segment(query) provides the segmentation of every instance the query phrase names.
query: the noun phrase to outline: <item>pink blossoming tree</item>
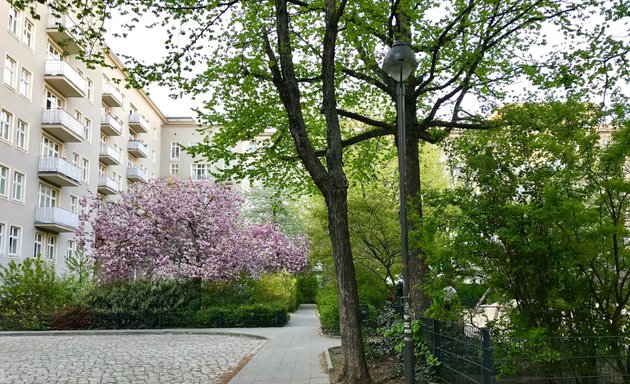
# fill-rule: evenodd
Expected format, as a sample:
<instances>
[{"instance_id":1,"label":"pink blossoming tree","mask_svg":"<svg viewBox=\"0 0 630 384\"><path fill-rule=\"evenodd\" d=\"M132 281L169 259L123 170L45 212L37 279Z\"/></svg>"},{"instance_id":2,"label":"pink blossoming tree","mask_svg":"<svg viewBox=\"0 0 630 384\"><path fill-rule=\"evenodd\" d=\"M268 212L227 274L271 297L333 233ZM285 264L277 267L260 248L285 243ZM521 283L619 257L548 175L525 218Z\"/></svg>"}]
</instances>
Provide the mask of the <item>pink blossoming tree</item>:
<instances>
[{"instance_id":1,"label":"pink blossoming tree","mask_svg":"<svg viewBox=\"0 0 630 384\"><path fill-rule=\"evenodd\" d=\"M300 272L307 264L307 243L303 237L290 238L283 234L272 224L249 224L239 220L241 197L228 189L210 182L195 182L188 180L153 180L146 184L135 185L116 202L104 201L98 198L86 198L82 200L83 212L80 218L80 227L77 233L79 248L90 249L91 259L97 267L100 278L104 280L130 278L136 272L147 277L180 277L199 278L207 281L233 280L245 275L256 278L265 273L285 271L291 273Z\"/></svg>"}]
</instances>

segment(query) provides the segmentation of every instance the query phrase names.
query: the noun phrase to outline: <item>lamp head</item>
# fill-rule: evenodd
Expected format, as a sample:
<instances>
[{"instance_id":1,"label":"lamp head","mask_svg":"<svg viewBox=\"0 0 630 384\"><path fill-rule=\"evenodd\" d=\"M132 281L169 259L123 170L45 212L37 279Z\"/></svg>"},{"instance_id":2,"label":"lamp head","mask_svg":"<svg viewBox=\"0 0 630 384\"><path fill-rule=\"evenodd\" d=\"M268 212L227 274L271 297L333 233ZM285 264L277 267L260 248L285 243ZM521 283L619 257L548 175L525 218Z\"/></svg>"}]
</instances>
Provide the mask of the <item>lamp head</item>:
<instances>
[{"instance_id":1,"label":"lamp head","mask_svg":"<svg viewBox=\"0 0 630 384\"><path fill-rule=\"evenodd\" d=\"M406 80L418 65L414 52L406 42L398 39L392 46L386 55L382 67L382 69L398 82Z\"/></svg>"}]
</instances>

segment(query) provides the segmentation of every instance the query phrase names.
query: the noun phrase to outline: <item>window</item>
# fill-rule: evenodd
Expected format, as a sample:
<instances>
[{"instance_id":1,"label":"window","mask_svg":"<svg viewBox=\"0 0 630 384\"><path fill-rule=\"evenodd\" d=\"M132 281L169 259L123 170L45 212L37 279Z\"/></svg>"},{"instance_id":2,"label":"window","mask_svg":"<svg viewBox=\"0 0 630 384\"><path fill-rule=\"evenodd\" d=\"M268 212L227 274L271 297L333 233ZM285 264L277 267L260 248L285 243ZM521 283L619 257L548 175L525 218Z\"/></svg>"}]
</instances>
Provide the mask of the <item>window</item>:
<instances>
[{"instance_id":1,"label":"window","mask_svg":"<svg viewBox=\"0 0 630 384\"><path fill-rule=\"evenodd\" d=\"M85 117L84 118L83 122L84 124L84 137L86 141L90 142L91 140L92 125L92 121L89 118Z\"/></svg>"},{"instance_id":2,"label":"window","mask_svg":"<svg viewBox=\"0 0 630 384\"><path fill-rule=\"evenodd\" d=\"M18 31L18 22L19 14L16 8L10 7L9 11L8 24L8 30L15 35L17 35Z\"/></svg>"},{"instance_id":3,"label":"window","mask_svg":"<svg viewBox=\"0 0 630 384\"><path fill-rule=\"evenodd\" d=\"M62 109L64 104L62 99L56 95L51 91L47 89L46 88L45 95L45 108L50 110L55 109Z\"/></svg>"},{"instance_id":4,"label":"window","mask_svg":"<svg viewBox=\"0 0 630 384\"><path fill-rule=\"evenodd\" d=\"M177 142L171 142L171 159L179 159L180 157L180 144Z\"/></svg>"},{"instance_id":5,"label":"window","mask_svg":"<svg viewBox=\"0 0 630 384\"><path fill-rule=\"evenodd\" d=\"M0 139L4 140L9 141L10 135L10 130L12 123L13 115L5 110L1 110L3 111L0 111Z\"/></svg>"},{"instance_id":6,"label":"window","mask_svg":"<svg viewBox=\"0 0 630 384\"><path fill-rule=\"evenodd\" d=\"M194 163L196 164L192 164L192 166L191 179L197 181L197 180L201 180L208 179L210 176L210 164L204 163Z\"/></svg>"},{"instance_id":7,"label":"window","mask_svg":"<svg viewBox=\"0 0 630 384\"><path fill-rule=\"evenodd\" d=\"M88 100L92 101L93 100L94 90L94 84L92 80L88 78L86 78L87 88L87 92L86 96Z\"/></svg>"},{"instance_id":8,"label":"window","mask_svg":"<svg viewBox=\"0 0 630 384\"><path fill-rule=\"evenodd\" d=\"M54 45L49 42L48 44L47 55L47 59L50 60L54 60L61 61L62 58L61 51L54 46Z\"/></svg>"},{"instance_id":9,"label":"window","mask_svg":"<svg viewBox=\"0 0 630 384\"><path fill-rule=\"evenodd\" d=\"M81 157L78 153L74 152L73 153L73 157L72 161L73 165L79 168L80 168L80 163Z\"/></svg>"},{"instance_id":10,"label":"window","mask_svg":"<svg viewBox=\"0 0 630 384\"><path fill-rule=\"evenodd\" d=\"M44 234L39 232L36 232L34 238L34 244L33 255L35 258L40 257L43 255L43 246Z\"/></svg>"},{"instance_id":11,"label":"window","mask_svg":"<svg viewBox=\"0 0 630 384\"><path fill-rule=\"evenodd\" d=\"M56 207L57 203L58 191L44 184L40 184L38 190L38 207Z\"/></svg>"},{"instance_id":12,"label":"window","mask_svg":"<svg viewBox=\"0 0 630 384\"><path fill-rule=\"evenodd\" d=\"M4 166L0 166L0 196L2 196L6 198L8 195L8 186L9 168Z\"/></svg>"},{"instance_id":13,"label":"window","mask_svg":"<svg viewBox=\"0 0 630 384\"><path fill-rule=\"evenodd\" d=\"M179 168L179 164L175 163L171 163L170 166L170 175L175 176L177 176L178 175L180 170Z\"/></svg>"},{"instance_id":14,"label":"window","mask_svg":"<svg viewBox=\"0 0 630 384\"><path fill-rule=\"evenodd\" d=\"M99 178L102 178L106 176L106 166L100 163L99 162L98 173Z\"/></svg>"},{"instance_id":15,"label":"window","mask_svg":"<svg viewBox=\"0 0 630 384\"><path fill-rule=\"evenodd\" d=\"M4 83L9 86L13 88L15 87L15 79L17 66L17 62L15 60L8 56L5 57L4 78Z\"/></svg>"},{"instance_id":16,"label":"window","mask_svg":"<svg viewBox=\"0 0 630 384\"><path fill-rule=\"evenodd\" d=\"M5 238L5 230L6 226L4 223L0 223L0 255L4 255L5 247L5 242L4 244Z\"/></svg>"},{"instance_id":17,"label":"window","mask_svg":"<svg viewBox=\"0 0 630 384\"><path fill-rule=\"evenodd\" d=\"M55 141L46 136L42 136L41 155L43 157L59 157L61 145Z\"/></svg>"},{"instance_id":18,"label":"window","mask_svg":"<svg viewBox=\"0 0 630 384\"><path fill-rule=\"evenodd\" d=\"M79 213L79 200L77 196L73 195L71 195L70 198L70 208L71 212L75 213Z\"/></svg>"},{"instance_id":19,"label":"window","mask_svg":"<svg viewBox=\"0 0 630 384\"><path fill-rule=\"evenodd\" d=\"M82 158L82 168L81 166L82 172L82 177L83 181L88 182L89 182L89 160L84 158L83 160Z\"/></svg>"},{"instance_id":20,"label":"window","mask_svg":"<svg viewBox=\"0 0 630 384\"><path fill-rule=\"evenodd\" d=\"M27 150L27 140L28 124L23 121L18 119L15 132L15 143L16 147L21 148L19 149Z\"/></svg>"},{"instance_id":21,"label":"window","mask_svg":"<svg viewBox=\"0 0 630 384\"><path fill-rule=\"evenodd\" d=\"M21 232L21 228L16 226L10 226L8 238L8 255L11 257L17 257L19 249L20 244Z\"/></svg>"},{"instance_id":22,"label":"window","mask_svg":"<svg viewBox=\"0 0 630 384\"><path fill-rule=\"evenodd\" d=\"M76 250L76 242L73 240L69 240L67 241L66 256L66 260L70 260L74 258Z\"/></svg>"},{"instance_id":23,"label":"window","mask_svg":"<svg viewBox=\"0 0 630 384\"><path fill-rule=\"evenodd\" d=\"M25 18L24 24L24 28L22 34L22 42L27 46L32 49L34 48L34 35L35 37L34 29L34 25L30 20L26 19Z\"/></svg>"},{"instance_id":24,"label":"window","mask_svg":"<svg viewBox=\"0 0 630 384\"><path fill-rule=\"evenodd\" d=\"M55 260L57 237L52 235L48 235L46 245L46 260L51 261Z\"/></svg>"},{"instance_id":25,"label":"window","mask_svg":"<svg viewBox=\"0 0 630 384\"><path fill-rule=\"evenodd\" d=\"M28 99L30 99L31 95L32 73L24 68L22 68L21 71L20 75L19 90L19 94L27 98Z\"/></svg>"},{"instance_id":26,"label":"window","mask_svg":"<svg viewBox=\"0 0 630 384\"><path fill-rule=\"evenodd\" d=\"M25 178L24 174L20 173L21 172L14 171L13 177L13 181L12 198L17 201L23 201L24 193L24 184Z\"/></svg>"}]
</instances>

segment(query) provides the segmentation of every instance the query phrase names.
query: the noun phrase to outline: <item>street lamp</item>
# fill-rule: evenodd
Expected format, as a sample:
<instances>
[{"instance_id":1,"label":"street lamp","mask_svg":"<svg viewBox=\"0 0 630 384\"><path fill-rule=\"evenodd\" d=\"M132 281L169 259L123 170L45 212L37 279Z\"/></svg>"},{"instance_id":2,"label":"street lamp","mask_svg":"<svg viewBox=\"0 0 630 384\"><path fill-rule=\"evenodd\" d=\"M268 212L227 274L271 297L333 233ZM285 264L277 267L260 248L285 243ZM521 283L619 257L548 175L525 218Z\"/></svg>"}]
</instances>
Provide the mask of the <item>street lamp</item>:
<instances>
[{"instance_id":1,"label":"street lamp","mask_svg":"<svg viewBox=\"0 0 630 384\"><path fill-rule=\"evenodd\" d=\"M410 316L409 311L409 279L408 258L406 188L405 159L406 151L405 128L405 99L404 82L415 69L418 63L412 50L406 42L397 39L386 55L383 64L382 69L397 82L397 104L398 126L398 155L400 187L400 210L401 244L403 283L403 297L402 295L404 330L404 368L405 384L414 384L415 378L413 351L413 342Z\"/></svg>"}]
</instances>

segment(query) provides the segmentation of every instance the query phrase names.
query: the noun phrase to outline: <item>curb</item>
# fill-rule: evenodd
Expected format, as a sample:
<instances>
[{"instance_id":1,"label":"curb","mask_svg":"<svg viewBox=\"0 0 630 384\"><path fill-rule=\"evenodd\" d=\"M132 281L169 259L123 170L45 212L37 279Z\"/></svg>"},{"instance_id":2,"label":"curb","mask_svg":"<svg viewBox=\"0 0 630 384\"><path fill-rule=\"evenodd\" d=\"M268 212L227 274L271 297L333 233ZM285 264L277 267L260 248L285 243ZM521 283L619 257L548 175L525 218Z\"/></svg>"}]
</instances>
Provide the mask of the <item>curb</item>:
<instances>
[{"instance_id":1,"label":"curb","mask_svg":"<svg viewBox=\"0 0 630 384\"><path fill-rule=\"evenodd\" d=\"M104 336L121 335L164 335L166 334L201 335L243 336L257 339L266 340L267 338L262 336L239 332L219 331L214 331L199 329L169 329L157 330L153 329L147 330L142 330L125 329L121 330L62 330L40 331L16 331L0 332L0 337L48 336L96 336L100 335Z\"/></svg>"}]
</instances>

